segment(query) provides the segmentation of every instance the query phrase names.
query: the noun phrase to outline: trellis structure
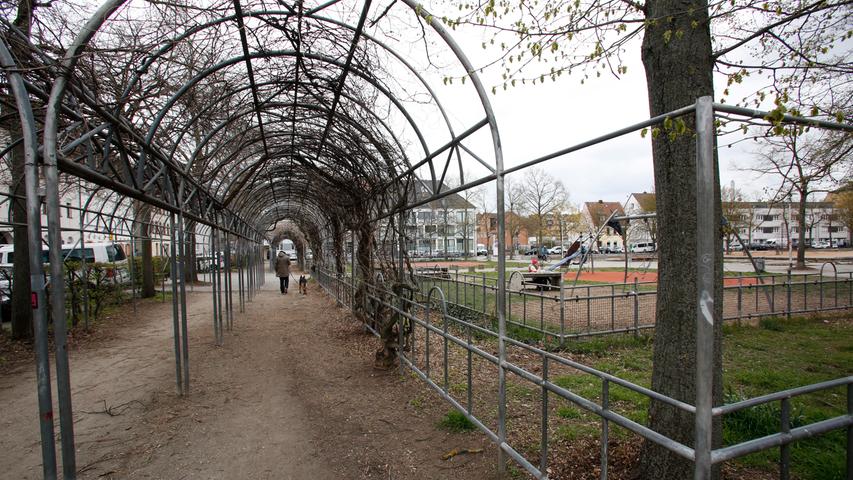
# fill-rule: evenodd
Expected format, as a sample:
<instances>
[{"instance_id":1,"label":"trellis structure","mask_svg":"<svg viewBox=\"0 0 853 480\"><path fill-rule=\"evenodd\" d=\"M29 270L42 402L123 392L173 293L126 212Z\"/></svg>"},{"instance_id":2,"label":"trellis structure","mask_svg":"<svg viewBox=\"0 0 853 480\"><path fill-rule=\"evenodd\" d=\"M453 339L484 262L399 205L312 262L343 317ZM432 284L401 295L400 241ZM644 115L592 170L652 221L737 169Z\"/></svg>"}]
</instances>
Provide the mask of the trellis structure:
<instances>
[{"instance_id":1,"label":"trellis structure","mask_svg":"<svg viewBox=\"0 0 853 480\"><path fill-rule=\"evenodd\" d=\"M506 453L539 478L546 476L544 463L537 468L506 443L506 373L523 374L506 361L504 175L664 121L663 115L508 169L503 164L501 142L495 116L476 70L440 22L412 0L375 5L370 1L330 0L326 2L225 0L202 6L152 6L128 0L106 0L63 48L61 59L42 49L5 20L0 58L20 120L22 134L6 151L20 147L25 158L28 241L32 252L41 251L40 184L44 186L50 254L50 308L54 326L63 476L76 478L69 370L65 340L65 302L63 298L59 192L60 172L117 193L151 207L169 218L177 391L189 393L185 267L193 259L194 235L205 235L216 258L213 278L214 332L219 343L233 320L232 257L239 271L237 290L242 307L263 281L263 242L271 225L286 218L298 225L325 269L343 276L347 253L361 278L336 287L356 310L370 295L375 253L385 273L404 278L406 210L494 181L498 227L498 276L495 299L497 355L493 356L498 370L498 424L495 432L478 423L500 447L501 460ZM705 478L713 464L710 434L713 415L711 400L711 318L697 318L700 387L694 407L663 397L696 415L696 444L692 449L640 427L632 430L696 462L697 478ZM667 116L696 115L700 145L699 172L700 255L712 255L715 226L713 215L713 120L715 110L755 117L762 113L737 111L702 100ZM55 478L56 468L47 339L48 316L44 275L30 275L33 294L44 477ZM466 100L445 101L434 85L445 76L466 78ZM713 275L702 275L698 303L706 302L713 289ZM123 79L110 83L92 77L93 72L110 72ZM620 422L612 412L584 404L604 419ZM42 271L40 254L29 255L31 272ZM450 63L437 72L431 65L439 58ZM550 389L546 378L525 376ZM404 317L399 302L386 307ZM377 237L390 248L372 249ZM129 220L134 214L128 206L120 216ZM849 415L832 428L853 423ZM458 176L457 185L447 187L450 176ZM399 361L415 367L402 353ZM348 235L352 250L345 253Z\"/></svg>"}]
</instances>

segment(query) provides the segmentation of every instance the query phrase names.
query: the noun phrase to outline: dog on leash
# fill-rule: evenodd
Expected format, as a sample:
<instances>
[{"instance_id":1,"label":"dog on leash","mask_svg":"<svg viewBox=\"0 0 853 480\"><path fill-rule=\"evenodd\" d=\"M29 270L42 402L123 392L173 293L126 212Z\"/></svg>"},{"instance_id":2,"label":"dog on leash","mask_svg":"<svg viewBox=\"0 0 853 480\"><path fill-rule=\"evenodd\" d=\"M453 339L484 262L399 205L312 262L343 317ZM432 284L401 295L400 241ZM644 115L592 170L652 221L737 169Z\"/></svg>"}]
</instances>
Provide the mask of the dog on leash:
<instances>
[{"instance_id":1,"label":"dog on leash","mask_svg":"<svg viewBox=\"0 0 853 480\"><path fill-rule=\"evenodd\" d=\"M299 292L304 295L307 295L307 286L308 280L305 275L300 275L298 282Z\"/></svg>"}]
</instances>

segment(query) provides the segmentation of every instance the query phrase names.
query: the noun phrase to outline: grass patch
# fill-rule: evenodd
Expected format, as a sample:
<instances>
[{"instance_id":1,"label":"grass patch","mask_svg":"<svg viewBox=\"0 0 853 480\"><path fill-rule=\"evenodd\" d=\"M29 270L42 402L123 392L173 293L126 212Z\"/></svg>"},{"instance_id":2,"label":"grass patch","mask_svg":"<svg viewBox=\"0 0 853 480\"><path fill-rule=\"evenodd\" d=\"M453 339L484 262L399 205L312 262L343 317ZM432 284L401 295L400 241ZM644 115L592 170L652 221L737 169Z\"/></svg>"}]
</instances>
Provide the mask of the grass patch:
<instances>
[{"instance_id":1,"label":"grass patch","mask_svg":"<svg viewBox=\"0 0 853 480\"><path fill-rule=\"evenodd\" d=\"M800 386L847 376L853 369L853 325L846 316L826 316L822 318L806 317L762 319L757 326L727 324L724 328L724 385L727 403ZM652 338L648 336L621 335L569 342L564 346L567 352L586 357L582 363L645 387L650 386L652 363ZM793 477L803 480L845 479L845 431L836 431L829 434L791 444ZM730 445L780 432L780 401L723 416L724 444ZM791 428L843 415L846 411L846 392L841 388L793 398L791 402ZM571 405L554 405L557 436L567 439L599 436L598 419ZM647 424L648 398L631 390L611 383L609 394L611 409L640 424ZM554 383L594 402L601 402L601 380L592 375L580 373L554 377ZM775 472L779 461L779 448L775 448L734 460L737 464ZM613 428L613 435L627 435L622 428Z\"/></svg>"},{"instance_id":2,"label":"grass patch","mask_svg":"<svg viewBox=\"0 0 853 480\"><path fill-rule=\"evenodd\" d=\"M439 427L448 431L456 433L472 431L476 429L476 426L462 413L454 409L448 412L439 423Z\"/></svg>"}]
</instances>

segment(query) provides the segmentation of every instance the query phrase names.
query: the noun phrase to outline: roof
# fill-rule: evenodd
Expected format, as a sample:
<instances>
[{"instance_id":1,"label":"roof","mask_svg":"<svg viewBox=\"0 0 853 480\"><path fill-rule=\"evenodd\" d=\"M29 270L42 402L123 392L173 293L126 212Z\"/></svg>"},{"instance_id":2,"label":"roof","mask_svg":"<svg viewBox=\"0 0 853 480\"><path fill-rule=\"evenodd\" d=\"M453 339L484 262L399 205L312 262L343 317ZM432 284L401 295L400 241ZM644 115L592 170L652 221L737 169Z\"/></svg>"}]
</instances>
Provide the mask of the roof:
<instances>
[{"instance_id":1,"label":"roof","mask_svg":"<svg viewBox=\"0 0 853 480\"><path fill-rule=\"evenodd\" d=\"M600 200L597 202L585 202L584 209L588 213L589 217L595 228L599 228L614 211L619 215L624 215L624 210L619 202L604 202Z\"/></svg>"},{"instance_id":2,"label":"roof","mask_svg":"<svg viewBox=\"0 0 853 480\"><path fill-rule=\"evenodd\" d=\"M645 212L656 212L656 193L641 192L643 193L633 193L631 194L636 200L641 210Z\"/></svg>"}]
</instances>

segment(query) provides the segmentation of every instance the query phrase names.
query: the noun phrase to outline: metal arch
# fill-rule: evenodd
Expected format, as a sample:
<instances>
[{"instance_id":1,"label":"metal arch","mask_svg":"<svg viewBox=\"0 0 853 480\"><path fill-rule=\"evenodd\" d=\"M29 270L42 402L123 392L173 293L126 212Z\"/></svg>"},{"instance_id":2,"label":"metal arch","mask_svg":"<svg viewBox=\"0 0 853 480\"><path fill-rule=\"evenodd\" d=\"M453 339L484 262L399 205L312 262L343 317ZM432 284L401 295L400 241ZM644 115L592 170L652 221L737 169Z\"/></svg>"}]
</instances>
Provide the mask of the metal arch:
<instances>
[{"instance_id":1,"label":"metal arch","mask_svg":"<svg viewBox=\"0 0 853 480\"><path fill-rule=\"evenodd\" d=\"M145 137L145 142L152 143L157 130L168 111L186 91L211 74L240 62L245 57L237 56L223 61L202 71L179 88L165 103L153 120ZM398 108L410 124L417 124L407 111L393 94L383 86L357 68L353 68L352 72L381 92ZM268 51L253 53L250 58L270 58L295 56L296 52L292 50L268 50ZM338 60L322 55L302 52L303 57L337 66L343 67ZM426 142L418 128L414 131L427 151Z\"/></svg>"},{"instance_id":2,"label":"metal arch","mask_svg":"<svg viewBox=\"0 0 853 480\"><path fill-rule=\"evenodd\" d=\"M193 163L205 145L221 130L229 125L237 119L255 112L251 110L247 110L233 115L214 126L196 147L190 158L188 165ZM405 150L397 137L387 124L371 110L366 110L378 121L380 122L397 145L404 160L408 163L407 156ZM295 107L322 112L327 112L327 109L319 105L307 104L301 105L287 104L275 102L268 102L266 105L273 107ZM378 145L372 135L367 135L367 131L353 119L346 115L343 115L348 124L355 128L373 144ZM223 140L223 143L229 144L231 140L242 134L242 132L233 135L227 139ZM220 161L220 167L224 162ZM273 135L267 135L268 138ZM288 135L284 133L281 135Z\"/></svg>"},{"instance_id":3,"label":"metal arch","mask_svg":"<svg viewBox=\"0 0 853 480\"><path fill-rule=\"evenodd\" d=\"M251 165L245 166L243 170L236 172L233 176L234 178L238 178L244 175L245 173L253 168L253 166L261 162L266 161L263 159L258 159ZM218 188L230 188L230 183L221 182ZM336 158L345 158L344 152L341 152ZM324 177L327 179L332 179L327 175L320 175L320 177ZM242 152L232 152L231 156L238 154ZM290 136L286 133L282 133L281 136ZM317 164L312 164L316 170ZM305 138L315 138L312 136L308 136ZM325 165L331 168L333 166L331 165ZM253 152L251 152L247 155L252 155ZM283 151L288 152L288 149ZM285 145L283 149L287 148Z\"/></svg>"},{"instance_id":4,"label":"metal arch","mask_svg":"<svg viewBox=\"0 0 853 480\"><path fill-rule=\"evenodd\" d=\"M192 27L162 47L156 52L148 57L141 67L135 70L121 98L126 98L131 90L144 74L157 59L171 50L181 41L210 27L236 19L239 14L235 14ZM440 112L452 137L455 137L454 131L444 108L439 98L429 84L408 61L388 45L368 33L362 32L360 35L376 44L396 58L410 71L427 90ZM293 11L273 10L253 11L241 14L242 17L248 17L259 18L270 15L281 15L288 17L295 15ZM327 22L354 31L354 26L326 17L313 15L316 9L310 11L304 16L322 22ZM120 101L117 110L122 105Z\"/></svg>"},{"instance_id":5,"label":"metal arch","mask_svg":"<svg viewBox=\"0 0 853 480\"><path fill-rule=\"evenodd\" d=\"M30 287L37 301L34 310L33 326L36 352L38 402L43 474L46 479L56 475L56 459L49 357L49 349L47 337L48 322L45 283L43 275L36 273L42 271L41 256L33 253L41 251L41 236L40 215L37 195L38 183L37 161L38 151L36 123L22 76L16 69L16 63L5 43L5 38L0 43L0 61L7 76L21 123L25 170L26 207L29 226L27 230L27 242L29 250ZM62 429L63 455L67 452L64 444L70 441L71 445L70 451L73 457L73 431L70 436ZM66 355L65 362L67 366L67 351L58 348L57 355ZM70 391L60 395L61 400L66 398L70 399ZM57 375L68 374L68 369L62 371L57 367ZM70 404L62 407L61 412L70 412ZM57 381L59 386L71 383Z\"/></svg>"},{"instance_id":6,"label":"metal arch","mask_svg":"<svg viewBox=\"0 0 853 480\"><path fill-rule=\"evenodd\" d=\"M361 107L382 125L388 133L392 136L399 147L403 156L407 156L397 136L386 122L371 109L367 108L359 99L345 94L346 98ZM208 141L208 137L213 137L213 130L218 130L226 126L229 120L234 121L230 116L229 119L224 120L214 127L210 133L203 140L203 145ZM312 104L304 104L296 103L286 104L282 102L276 102L281 106L293 106L300 107L306 105L314 105ZM270 81L260 85L265 85L285 83L288 84L295 82L288 82ZM200 147L197 147L191 156L191 160L196 156ZM177 141L170 156L174 156L178 143ZM204 111L215 106L215 101L205 108ZM244 86L234 92L242 91L249 88L248 86ZM222 95L218 100L226 98L231 95ZM182 129L184 133L188 128L189 124ZM272 101L266 101L264 105L272 104ZM321 105L314 106L325 108ZM417 129L416 124L412 129ZM316 87L322 88L322 86L316 85ZM233 117L237 117L236 113ZM195 120L196 116L191 120ZM240 114L245 116L245 113Z\"/></svg>"}]
</instances>

